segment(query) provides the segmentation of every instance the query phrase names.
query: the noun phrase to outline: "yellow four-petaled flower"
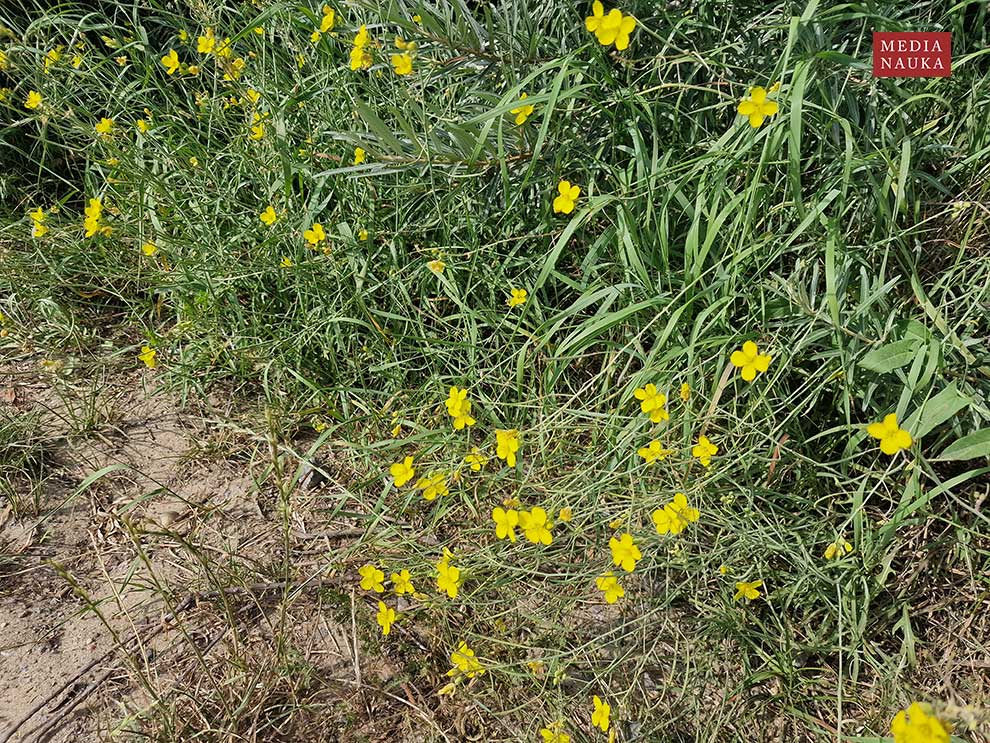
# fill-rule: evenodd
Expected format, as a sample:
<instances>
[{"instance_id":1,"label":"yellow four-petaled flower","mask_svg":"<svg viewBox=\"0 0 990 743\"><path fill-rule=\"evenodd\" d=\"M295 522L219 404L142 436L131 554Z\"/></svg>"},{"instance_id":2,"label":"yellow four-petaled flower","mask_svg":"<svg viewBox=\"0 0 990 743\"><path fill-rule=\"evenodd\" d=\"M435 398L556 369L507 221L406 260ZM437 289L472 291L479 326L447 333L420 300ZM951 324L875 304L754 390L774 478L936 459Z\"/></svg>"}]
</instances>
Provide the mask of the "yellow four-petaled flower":
<instances>
[{"instance_id":1,"label":"yellow four-petaled flower","mask_svg":"<svg viewBox=\"0 0 990 743\"><path fill-rule=\"evenodd\" d=\"M558 184L558 194L554 199L552 207L555 213L569 214L574 210L576 202L580 195L580 186L571 184L568 180L561 180Z\"/></svg>"},{"instance_id":2,"label":"yellow four-petaled flower","mask_svg":"<svg viewBox=\"0 0 990 743\"><path fill-rule=\"evenodd\" d=\"M880 449L884 454L892 455L903 449L908 449L914 441L908 431L899 427L896 413L890 413L880 422L872 423L867 426L867 431L870 436L880 441Z\"/></svg>"},{"instance_id":3,"label":"yellow four-petaled flower","mask_svg":"<svg viewBox=\"0 0 990 743\"><path fill-rule=\"evenodd\" d=\"M592 15L585 18L586 29L594 34L601 45L608 46L614 43L617 50L624 50L629 46L630 36L636 25L636 20L631 16L625 15L618 9L612 9L605 15L603 5L599 0L595 0L592 7Z\"/></svg>"},{"instance_id":4,"label":"yellow four-petaled flower","mask_svg":"<svg viewBox=\"0 0 990 743\"><path fill-rule=\"evenodd\" d=\"M524 103L528 96L526 92L522 92L519 99L520 105L517 107L511 110L511 112L515 117L515 123L520 126L525 123L528 117L533 113L535 109L533 105Z\"/></svg>"},{"instance_id":5,"label":"yellow four-petaled flower","mask_svg":"<svg viewBox=\"0 0 990 743\"><path fill-rule=\"evenodd\" d=\"M614 565L618 566L627 572L631 572L635 569L636 563L642 558L642 554L630 533L623 533L619 538L611 537L609 544Z\"/></svg>"},{"instance_id":6,"label":"yellow four-petaled flower","mask_svg":"<svg viewBox=\"0 0 990 743\"><path fill-rule=\"evenodd\" d=\"M767 100L767 91L762 87L758 86L750 89L748 96L742 99L737 108L738 114L748 117L749 123L752 128L757 128L761 126L767 117L774 115L778 112L778 104L773 101Z\"/></svg>"}]
</instances>

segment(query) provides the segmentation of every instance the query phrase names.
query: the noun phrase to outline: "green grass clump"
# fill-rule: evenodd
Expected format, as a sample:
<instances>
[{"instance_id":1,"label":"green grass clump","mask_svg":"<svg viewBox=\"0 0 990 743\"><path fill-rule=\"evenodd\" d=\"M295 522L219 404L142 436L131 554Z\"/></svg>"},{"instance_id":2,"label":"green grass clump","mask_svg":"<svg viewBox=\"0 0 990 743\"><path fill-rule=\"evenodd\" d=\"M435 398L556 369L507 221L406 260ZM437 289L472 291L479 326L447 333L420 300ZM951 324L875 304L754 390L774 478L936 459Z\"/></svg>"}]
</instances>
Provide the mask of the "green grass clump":
<instances>
[{"instance_id":1,"label":"green grass clump","mask_svg":"<svg viewBox=\"0 0 990 743\"><path fill-rule=\"evenodd\" d=\"M144 346L156 351L146 383L193 396L223 388L266 409L271 470L285 524L293 517L299 441L340 470L320 513L363 532L326 556L325 570L357 587L365 563L383 569L385 593L360 589L354 621L364 632L365 652L390 657L402 670L379 688L393 711L387 725L423 725L404 683L430 700L425 734L441 739L540 740L540 729L592 740L592 696L609 701L619 740L879 740L897 710L919 698L973 737L988 704L986 680L963 661L986 651L980 607L990 583L990 530L981 506L990 482L990 306L987 9L982 3L627 2L620 9L637 20L627 50L601 45L584 25L592 7L553 0L333 3L332 29L320 3L151 1L0 10L4 125L0 132L0 305L7 349L30 343L50 355L98 355L133 369ZM869 59L872 30L953 31L953 76L942 79L874 79ZM547 512L551 544L497 540L492 508ZM166 695L148 725L183 740L240 706L235 699L200 717L176 715ZM321 718L311 706L285 711L309 672L286 655L271 726ZM866 427L892 413L913 441L906 450L882 455ZM754 86L766 87L779 109L756 129L736 109ZM750 383L730 361L747 340L773 358ZM653 522L679 492L699 514L683 523L661 535ZM610 539L632 534L643 558L629 574L613 565ZM474 422L456 429L444 404L450 387L467 388ZM667 418L651 422L635 393L650 383L666 396ZM461 642L473 649L484 673L445 675ZM460 574L456 598L439 590L435 580L446 549ZM297 580L303 572L288 549L264 579ZM572 212L556 214L553 203L561 180L581 187ZM595 581L614 569L625 594L607 605ZM380 597L400 615L384 639L374 623ZM395 597L388 574L408 569L417 593ZM518 430L517 462L507 462L496 431ZM410 455L417 474L399 487L388 469ZM667 453L651 465L637 452L656 439ZM718 448L708 465L693 451L702 435ZM737 583L761 582L757 599L737 598ZM412 73L397 75L391 56L411 54ZM212 53L196 49L209 28L216 35Z\"/></svg>"}]
</instances>

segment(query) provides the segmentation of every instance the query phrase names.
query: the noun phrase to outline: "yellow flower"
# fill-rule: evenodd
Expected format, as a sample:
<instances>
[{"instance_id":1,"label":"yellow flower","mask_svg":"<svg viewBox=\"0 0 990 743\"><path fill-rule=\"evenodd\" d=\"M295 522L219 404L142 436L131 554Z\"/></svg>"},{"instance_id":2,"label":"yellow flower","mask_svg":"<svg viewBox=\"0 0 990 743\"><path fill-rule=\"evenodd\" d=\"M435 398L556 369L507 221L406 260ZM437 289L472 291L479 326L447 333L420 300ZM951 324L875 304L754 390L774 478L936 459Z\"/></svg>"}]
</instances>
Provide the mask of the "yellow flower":
<instances>
[{"instance_id":1,"label":"yellow flower","mask_svg":"<svg viewBox=\"0 0 990 743\"><path fill-rule=\"evenodd\" d=\"M708 467L711 462L711 457L718 453L718 447L710 442L706 435L701 435L698 440L698 444L692 447L691 453L693 457L698 458L703 467Z\"/></svg>"},{"instance_id":2,"label":"yellow flower","mask_svg":"<svg viewBox=\"0 0 990 743\"><path fill-rule=\"evenodd\" d=\"M547 526L547 515L544 509L539 507L535 507L530 511L521 511L518 515L518 522L526 537L531 543L541 543L549 546L552 542L552 535Z\"/></svg>"},{"instance_id":3,"label":"yellow flower","mask_svg":"<svg viewBox=\"0 0 990 743\"><path fill-rule=\"evenodd\" d=\"M676 493L673 500L662 508L654 511L652 517L657 533L663 535L668 533L676 535L682 532L688 524L697 521L700 515L698 510L689 506L686 497L683 493Z\"/></svg>"},{"instance_id":4,"label":"yellow flower","mask_svg":"<svg viewBox=\"0 0 990 743\"><path fill-rule=\"evenodd\" d=\"M7 55L0 49L0 70L6 70L9 68L9 64Z\"/></svg>"},{"instance_id":5,"label":"yellow flower","mask_svg":"<svg viewBox=\"0 0 990 743\"><path fill-rule=\"evenodd\" d=\"M178 34L178 38L181 44L184 44L188 42L189 36L188 31L184 29L180 29Z\"/></svg>"},{"instance_id":6,"label":"yellow flower","mask_svg":"<svg viewBox=\"0 0 990 743\"><path fill-rule=\"evenodd\" d=\"M425 500L430 501L434 500L437 496L445 496L449 495L449 490L446 477L442 472L418 479L414 487L423 490L423 496Z\"/></svg>"},{"instance_id":7,"label":"yellow flower","mask_svg":"<svg viewBox=\"0 0 990 743\"><path fill-rule=\"evenodd\" d=\"M627 572L632 572L635 568L637 562L642 558L642 554L630 533L623 533L620 538L612 537L609 544L612 555L613 564L620 567Z\"/></svg>"},{"instance_id":8,"label":"yellow flower","mask_svg":"<svg viewBox=\"0 0 990 743\"><path fill-rule=\"evenodd\" d=\"M892 413L884 417L883 422L872 423L867 426L867 431L870 436L880 441L880 449L884 454L892 455L903 449L909 448L913 442L911 435L904 429L900 428L897 421L896 413Z\"/></svg>"},{"instance_id":9,"label":"yellow flower","mask_svg":"<svg viewBox=\"0 0 990 743\"><path fill-rule=\"evenodd\" d=\"M472 447L471 453L465 456L465 461L470 467L472 471L479 471L488 463L488 458L482 454L477 447Z\"/></svg>"},{"instance_id":10,"label":"yellow flower","mask_svg":"<svg viewBox=\"0 0 990 743\"><path fill-rule=\"evenodd\" d=\"M322 33L318 30L314 30L310 36L310 41L315 44L319 42L322 37Z\"/></svg>"},{"instance_id":11,"label":"yellow flower","mask_svg":"<svg viewBox=\"0 0 990 743\"><path fill-rule=\"evenodd\" d=\"M351 70L366 69L370 67L372 63L372 58L370 53L366 48L370 38L365 25L361 25L353 40L353 44L350 54L350 66Z\"/></svg>"},{"instance_id":12,"label":"yellow flower","mask_svg":"<svg viewBox=\"0 0 990 743\"><path fill-rule=\"evenodd\" d=\"M443 273L446 266L445 262L439 259L435 259L428 262L427 267L433 272L437 274Z\"/></svg>"},{"instance_id":13,"label":"yellow flower","mask_svg":"<svg viewBox=\"0 0 990 743\"><path fill-rule=\"evenodd\" d=\"M576 200L580 197L580 187L577 185L572 185L569 181L561 180L558 185L558 193L553 202L553 209L554 213L570 214L574 209Z\"/></svg>"},{"instance_id":14,"label":"yellow flower","mask_svg":"<svg viewBox=\"0 0 990 743\"><path fill-rule=\"evenodd\" d=\"M389 607L382 601L378 601L378 610L376 618L378 624L382 629L382 634L386 636L390 633L391 627L396 620L396 614L395 610Z\"/></svg>"},{"instance_id":15,"label":"yellow flower","mask_svg":"<svg viewBox=\"0 0 990 743\"><path fill-rule=\"evenodd\" d=\"M499 458L504 460L509 467L514 467L516 464L516 455L520 448L520 444L517 429L511 429L505 430L497 429L496 433L497 449L496 453Z\"/></svg>"},{"instance_id":16,"label":"yellow flower","mask_svg":"<svg viewBox=\"0 0 990 743\"><path fill-rule=\"evenodd\" d=\"M368 69L372 63L372 57L363 47L355 46L351 48L350 57L350 70L355 71L361 69Z\"/></svg>"},{"instance_id":17,"label":"yellow flower","mask_svg":"<svg viewBox=\"0 0 990 743\"><path fill-rule=\"evenodd\" d=\"M320 25L320 32L326 33L332 30L335 24L335 10L327 5L323 5L323 14Z\"/></svg>"},{"instance_id":18,"label":"yellow flower","mask_svg":"<svg viewBox=\"0 0 990 743\"><path fill-rule=\"evenodd\" d=\"M283 256L279 264L281 268L289 268L294 265L292 260L287 256Z\"/></svg>"},{"instance_id":19,"label":"yellow flower","mask_svg":"<svg viewBox=\"0 0 990 743\"><path fill-rule=\"evenodd\" d=\"M186 70L189 75L194 76L198 75L199 71L199 66L195 65L189 65Z\"/></svg>"},{"instance_id":20,"label":"yellow flower","mask_svg":"<svg viewBox=\"0 0 990 743\"><path fill-rule=\"evenodd\" d=\"M72 60L71 64L74 69L80 69L82 65L84 60L82 54L74 54Z\"/></svg>"},{"instance_id":21,"label":"yellow flower","mask_svg":"<svg viewBox=\"0 0 990 743\"><path fill-rule=\"evenodd\" d=\"M679 393L680 399L684 402L688 402L691 396L691 386L687 383L682 383Z\"/></svg>"},{"instance_id":22,"label":"yellow flower","mask_svg":"<svg viewBox=\"0 0 990 743\"><path fill-rule=\"evenodd\" d=\"M461 430L466 426L474 425L476 421L470 414L472 403L467 399L468 389L459 389L453 385L449 390L449 394L445 403L448 413L453 419L453 425L456 430Z\"/></svg>"},{"instance_id":23,"label":"yellow flower","mask_svg":"<svg viewBox=\"0 0 990 743\"><path fill-rule=\"evenodd\" d=\"M113 130L114 122L111 118L103 117L95 126L96 133L107 139Z\"/></svg>"},{"instance_id":24,"label":"yellow flower","mask_svg":"<svg viewBox=\"0 0 990 743\"><path fill-rule=\"evenodd\" d=\"M24 107L29 110L34 110L40 107L42 103L42 98L41 94L34 90L30 90L27 95Z\"/></svg>"},{"instance_id":25,"label":"yellow flower","mask_svg":"<svg viewBox=\"0 0 990 743\"><path fill-rule=\"evenodd\" d=\"M246 67L246 61L241 57L237 57L236 59L224 65L224 73L223 78L225 81L238 80ZM219 51L217 56L220 56Z\"/></svg>"},{"instance_id":26,"label":"yellow flower","mask_svg":"<svg viewBox=\"0 0 990 743\"><path fill-rule=\"evenodd\" d=\"M659 440L654 440L646 447L642 447L637 450L637 454L644 459L646 465L651 465L656 461L662 461L676 451L673 449L665 449Z\"/></svg>"},{"instance_id":27,"label":"yellow flower","mask_svg":"<svg viewBox=\"0 0 990 743\"><path fill-rule=\"evenodd\" d=\"M593 711L591 720L593 727L597 727L603 732L607 732L610 724L610 705L602 701L598 695L593 695Z\"/></svg>"},{"instance_id":28,"label":"yellow flower","mask_svg":"<svg viewBox=\"0 0 990 743\"><path fill-rule=\"evenodd\" d=\"M384 573L372 564L366 564L357 571L361 577L360 586L363 590L372 590L378 593L384 593Z\"/></svg>"},{"instance_id":29,"label":"yellow flower","mask_svg":"<svg viewBox=\"0 0 990 743\"><path fill-rule=\"evenodd\" d=\"M265 126L262 117L259 113L255 112L252 115L252 124L250 127L250 138L253 140L259 140L263 138L265 134Z\"/></svg>"},{"instance_id":30,"label":"yellow flower","mask_svg":"<svg viewBox=\"0 0 990 743\"><path fill-rule=\"evenodd\" d=\"M142 347L143 348L137 358L145 364L147 368L152 369L156 368L156 350L146 345Z\"/></svg>"},{"instance_id":31,"label":"yellow flower","mask_svg":"<svg viewBox=\"0 0 990 743\"><path fill-rule=\"evenodd\" d=\"M311 228L304 231L304 238L310 245L315 246L326 240L326 234L322 225L323 224L317 222L313 224Z\"/></svg>"},{"instance_id":32,"label":"yellow flower","mask_svg":"<svg viewBox=\"0 0 990 743\"><path fill-rule=\"evenodd\" d=\"M32 221L32 237L37 238L41 238L48 232L48 228L44 223L47 217L44 211L40 206L38 208L30 212L29 215Z\"/></svg>"},{"instance_id":33,"label":"yellow flower","mask_svg":"<svg viewBox=\"0 0 990 743\"><path fill-rule=\"evenodd\" d=\"M516 538L514 528L519 525L519 513L513 509L505 510L499 507L495 507L492 512L492 517L496 525L496 535L498 539L507 539L511 542L515 542Z\"/></svg>"},{"instance_id":34,"label":"yellow flower","mask_svg":"<svg viewBox=\"0 0 990 743\"><path fill-rule=\"evenodd\" d=\"M198 37L197 42L197 52L204 54L208 54L213 52L216 46L216 39L212 28L207 28L204 35Z\"/></svg>"},{"instance_id":35,"label":"yellow flower","mask_svg":"<svg viewBox=\"0 0 990 743\"><path fill-rule=\"evenodd\" d=\"M168 53L161 58L161 63L165 68L168 75L172 75L180 68L180 62L176 50L170 49Z\"/></svg>"},{"instance_id":36,"label":"yellow flower","mask_svg":"<svg viewBox=\"0 0 990 743\"><path fill-rule=\"evenodd\" d=\"M762 87L757 86L751 89L748 96L742 99L736 111L741 115L747 116L751 127L756 128L760 127L768 116L775 115L778 111L778 106L776 102L767 100L767 91Z\"/></svg>"},{"instance_id":37,"label":"yellow flower","mask_svg":"<svg viewBox=\"0 0 990 743\"><path fill-rule=\"evenodd\" d=\"M136 119L136 126L141 133L146 133L149 131L150 127L149 123L143 118Z\"/></svg>"},{"instance_id":38,"label":"yellow flower","mask_svg":"<svg viewBox=\"0 0 990 743\"><path fill-rule=\"evenodd\" d=\"M361 164L365 161L366 157L366 151L360 147L356 147L354 151L353 161L352 164L356 166Z\"/></svg>"},{"instance_id":39,"label":"yellow flower","mask_svg":"<svg viewBox=\"0 0 990 743\"><path fill-rule=\"evenodd\" d=\"M61 59L63 47L58 47L48 51L44 60L44 72L48 73L51 67Z\"/></svg>"},{"instance_id":40,"label":"yellow flower","mask_svg":"<svg viewBox=\"0 0 990 743\"><path fill-rule=\"evenodd\" d=\"M740 350L733 351L729 359L732 365L742 370L741 377L748 382L752 382L757 373L766 372L772 359L770 355L760 355L757 344L751 341L746 341Z\"/></svg>"},{"instance_id":41,"label":"yellow flower","mask_svg":"<svg viewBox=\"0 0 990 743\"><path fill-rule=\"evenodd\" d=\"M398 49L402 50L413 51L417 48L416 42L408 42L404 40L401 36L395 36L395 45Z\"/></svg>"},{"instance_id":42,"label":"yellow flower","mask_svg":"<svg viewBox=\"0 0 990 743\"><path fill-rule=\"evenodd\" d=\"M455 666L446 674L450 676L462 674L468 678L473 678L484 673L484 669L478 660L476 659L474 651L468 646L466 642L462 641L459 644L457 649L451 653L450 657L451 663Z\"/></svg>"},{"instance_id":43,"label":"yellow flower","mask_svg":"<svg viewBox=\"0 0 990 743\"><path fill-rule=\"evenodd\" d=\"M249 88L246 92L245 95L250 101L254 106L259 102L261 98L261 94L253 88Z\"/></svg>"},{"instance_id":44,"label":"yellow flower","mask_svg":"<svg viewBox=\"0 0 990 743\"><path fill-rule=\"evenodd\" d=\"M516 306L524 304L527 300L528 293L526 289L518 289L515 288L511 289L511 296L508 298L506 303L508 307L512 308Z\"/></svg>"},{"instance_id":45,"label":"yellow flower","mask_svg":"<svg viewBox=\"0 0 990 743\"><path fill-rule=\"evenodd\" d=\"M534 112L535 108L532 104L522 104L510 111L515 117L515 123L520 126L524 124L529 116ZM527 93L522 92L519 99L521 103L527 99Z\"/></svg>"},{"instance_id":46,"label":"yellow flower","mask_svg":"<svg viewBox=\"0 0 990 743\"><path fill-rule=\"evenodd\" d=\"M618 581L618 579L612 572L608 572L596 578L596 584L599 590L603 592L605 601L609 604L614 604L620 598L624 596L624 590Z\"/></svg>"},{"instance_id":47,"label":"yellow flower","mask_svg":"<svg viewBox=\"0 0 990 743\"><path fill-rule=\"evenodd\" d=\"M563 725L563 721L559 721L550 724L539 731L543 739L543 743L570 743L571 740L570 736L562 731Z\"/></svg>"},{"instance_id":48,"label":"yellow flower","mask_svg":"<svg viewBox=\"0 0 990 743\"><path fill-rule=\"evenodd\" d=\"M755 600L761 595L758 589L763 586L763 580L748 582L736 582L736 592L734 596L734 600L739 600L744 598L748 601Z\"/></svg>"},{"instance_id":49,"label":"yellow flower","mask_svg":"<svg viewBox=\"0 0 990 743\"><path fill-rule=\"evenodd\" d=\"M114 58L118 66L124 67L128 63L128 59L127 55L121 55Z\"/></svg>"},{"instance_id":50,"label":"yellow flower","mask_svg":"<svg viewBox=\"0 0 990 743\"><path fill-rule=\"evenodd\" d=\"M619 9L613 9L605 16L602 3L598 0L593 3L593 15L585 18L586 29L594 34L601 45L608 46L614 43L617 49L621 51L628 47L630 34L635 29L636 21L632 16L624 16Z\"/></svg>"},{"instance_id":51,"label":"yellow flower","mask_svg":"<svg viewBox=\"0 0 990 743\"><path fill-rule=\"evenodd\" d=\"M418 14L416 14L412 16L413 23L420 24L422 23L422 17Z\"/></svg>"},{"instance_id":52,"label":"yellow flower","mask_svg":"<svg viewBox=\"0 0 990 743\"><path fill-rule=\"evenodd\" d=\"M154 242L148 241L142 244L141 250L144 255L149 257L155 255L158 249Z\"/></svg>"},{"instance_id":53,"label":"yellow flower","mask_svg":"<svg viewBox=\"0 0 990 743\"><path fill-rule=\"evenodd\" d=\"M843 556L852 552L853 548L851 544L843 538L839 537L827 546L824 552L824 558L827 560L832 560Z\"/></svg>"},{"instance_id":54,"label":"yellow flower","mask_svg":"<svg viewBox=\"0 0 990 743\"><path fill-rule=\"evenodd\" d=\"M408 53L397 54L391 55L391 63L396 74L399 75L407 75L412 73L413 68L411 55Z\"/></svg>"},{"instance_id":55,"label":"yellow flower","mask_svg":"<svg viewBox=\"0 0 990 743\"><path fill-rule=\"evenodd\" d=\"M394 479L396 487L401 487L411 480L415 474L415 469L413 465L413 456L406 456L403 461L395 463L390 466L390 473Z\"/></svg>"},{"instance_id":56,"label":"yellow flower","mask_svg":"<svg viewBox=\"0 0 990 743\"><path fill-rule=\"evenodd\" d=\"M665 394L659 392L654 384L651 383L642 388L638 388L633 392L636 399L641 401L640 406L643 413L649 415L652 422L657 423L662 421L669 420L669 414L665 407L667 400Z\"/></svg>"},{"instance_id":57,"label":"yellow flower","mask_svg":"<svg viewBox=\"0 0 990 743\"><path fill-rule=\"evenodd\" d=\"M89 199L88 205L84 209L85 220L84 218L85 237L90 237L96 234L101 229L100 222L102 211L102 204L101 200L97 198Z\"/></svg>"},{"instance_id":58,"label":"yellow flower","mask_svg":"<svg viewBox=\"0 0 990 743\"><path fill-rule=\"evenodd\" d=\"M411 581L411 576L409 570L404 569L399 572L395 572L391 573L390 577L394 590L397 595L401 595L405 593L412 594L416 591Z\"/></svg>"},{"instance_id":59,"label":"yellow flower","mask_svg":"<svg viewBox=\"0 0 990 743\"><path fill-rule=\"evenodd\" d=\"M899 711L892 720L890 729L896 743L949 743L951 727L932 714L930 707L914 702L905 710Z\"/></svg>"},{"instance_id":60,"label":"yellow flower","mask_svg":"<svg viewBox=\"0 0 990 743\"><path fill-rule=\"evenodd\" d=\"M358 239L365 242L368 238L369 234L367 229L361 228L358 233Z\"/></svg>"},{"instance_id":61,"label":"yellow flower","mask_svg":"<svg viewBox=\"0 0 990 743\"><path fill-rule=\"evenodd\" d=\"M259 219L267 226L272 226L277 220L277 216L276 212L270 203L259 215Z\"/></svg>"},{"instance_id":62,"label":"yellow flower","mask_svg":"<svg viewBox=\"0 0 990 743\"><path fill-rule=\"evenodd\" d=\"M264 35L265 31L264 27L260 26L257 26L253 28L254 33L260 36Z\"/></svg>"},{"instance_id":63,"label":"yellow flower","mask_svg":"<svg viewBox=\"0 0 990 743\"><path fill-rule=\"evenodd\" d=\"M723 564L718 568L719 573L724 576L728 574L730 571L729 565Z\"/></svg>"},{"instance_id":64,"label":"yellow flower","mask_svg":"<svg viewBox=\"0 0 990 743\"><path fill-rule=\"evenodd\" d=\"M196 168L199 166L199 162L198 157L194 156L191 156L188 161L190 166L194 168Z\"/></svg>"},{"instance_id":65,"label":"yellow flower","mask_svg":"<svg viewBox=\"0 0 990 743\"><path fill-rule=\"evenodd\" d=\"M446 592L449 598L456 598L458 592L460 581L460 569L449 565L449 554L446 554L437 565L437 581L438 591Z\"/></svg>"},{"instance_id":66,"label":"yellow flower","mask_svg":"<svg viewBox=\"0 0 990 743\"><path fill-rule=\"evenodd\" d=\"M573 511L571 507L565 507L561 508L558 514L558 520L565 523L569 523L573 517Z\"/></svg>"}]
</instances>

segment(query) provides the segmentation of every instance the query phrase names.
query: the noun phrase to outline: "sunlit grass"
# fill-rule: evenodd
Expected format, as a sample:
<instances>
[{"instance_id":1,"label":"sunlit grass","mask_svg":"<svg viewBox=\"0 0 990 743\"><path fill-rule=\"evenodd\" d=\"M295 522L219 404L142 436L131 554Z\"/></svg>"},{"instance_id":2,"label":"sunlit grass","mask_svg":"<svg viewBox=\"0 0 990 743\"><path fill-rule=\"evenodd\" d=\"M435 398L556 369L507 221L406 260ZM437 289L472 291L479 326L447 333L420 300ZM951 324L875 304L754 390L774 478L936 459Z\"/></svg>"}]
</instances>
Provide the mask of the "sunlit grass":
<instances>
[{"instance_id":1,"label":"sunlit grass","mask_svg":"<svg viewBox=\"0 0 990 743\"><path fill-rule=\"evenodd\" d=\"M303 459L334 461L323 512L329 524L363 531L329 551L318 569L358 592L354 619L367 654L409 658L383 692L403 696L406 682L436 707L425 734L539 741L541 728L592 740L593 695L611 704L611 725L621 740L820 739L874 740L888 734L894 713L919 699L966 725L951 705L986 707L985 692L950 694L937 667L941 627L929 618L933 590L952 603L986 590L988 527L979 505L986 492L990 379L990 262L986 258L989 77L980 65L987 9L975 3L851 6L628 2L620 9L637 20L628 44L585 28L591 4L507 2L470 11L463 3L335 3L332 29L321 6L265 2L201 5L0 10L5 58L0 293L5 352L100 359L117 369L145 367L145 385L194 397L220 388L247 399L264 415L217 423L267 442L265 477L279 488L278 516L288 542ZM953 30L954 76L944 80L875 80L868 73L870 30ZM492 509L546 512L551 540L498 539ZM144 722L165 739L193 735L163 696ZM893 413L912 441L888 456L866 428ZM286 548L277 566L239 568L292 585L308 575ZM614 563L609 541L629 533L643 556L630 573ZM486 673L446 675L459 644L467 643ZM435 580L446 549L459 573L455 598ZM359 587L359 568L370 564L384 572L383 592ZM625 594L608 604L596 581L612 571ZM388 576L407 569L417 592L396 597ZM664 418L643 408L649 383L666 396ZM468 390L470 412L444 406L451 386ZM389 468L412 456L416 474L398 487ZM386 638L381 635L378 600L399 612ZM765 114L756 128L736 109L744 99ZM679 524L677 492L699 513ZM510 429L519 432L515 464L506 457ZM656 462L637 453L655 441Z\"/></svg>"}]
</instances>

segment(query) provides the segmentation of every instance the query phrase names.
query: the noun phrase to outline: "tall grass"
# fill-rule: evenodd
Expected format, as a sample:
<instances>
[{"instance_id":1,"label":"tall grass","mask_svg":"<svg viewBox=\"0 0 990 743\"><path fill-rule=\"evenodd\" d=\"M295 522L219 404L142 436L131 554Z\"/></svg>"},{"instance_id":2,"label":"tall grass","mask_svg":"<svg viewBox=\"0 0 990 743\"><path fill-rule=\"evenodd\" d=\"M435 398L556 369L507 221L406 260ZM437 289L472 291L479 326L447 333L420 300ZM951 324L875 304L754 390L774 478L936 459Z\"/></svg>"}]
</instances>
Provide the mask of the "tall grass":
<instances>
[{"instance_id":1,"label":"tall grass","mask_svg":"<svg viewBox=\"0 0 990 743\"><path fill-rule=\"evenodd\" d=\"M990 377L990 261L987 257L990 76L985 57L987 8L981 3L626 2L620 7L639 21L626 53L603 48L583 26L590 7L558 2L339 2L335 30L311 43L322 9L288 2L153 2L11 7L0 18L9 29L4 103L0 297L8 351L27 342L51 355L90 356L130 369L144 344L158 351L153 385L193 397L226 388L265 407L273 451L300 450L293 434L316 426L310 455L329 451L349 474L321 512L365 529L364 536L327 554L325 569L351 580L364 562L411 570L424 599L405 601L396 632L382 641L374 624L374 601L358 604L368 653L433 655L408 660L401 678L435 700L451 650L467 640L489 672L445 697L433 720L455 740L456 709L474 710L470 731L486 740L539 739L539 729L560 718L576 741L590 738L591 695L611 700L621 740L873 740L886 734L894 712L916 698L949 706L986 705L986 691L964 692L973 670L937 668L948 633L961 632L988 587L987 468ZM952 30L954 74L948 79L874 79L869 66L872 30ZM496 541L490 510L513 497L524 507L571 508L574 521L556 523L551 547ZM615 608L603 604L594 579L610 568L609 537L633 532L645 556ZM413 454L421 473L463 471L448 497L425 503L417 490L392 486L387 466ZM701 519L676 538L656 534L649 516L676 492L685 492ZM779 84L780 112L756 130L735 112L750 86ZM917 443L893 458L880 454L864 427L894 411ZM196 52L196 38L211 26L247 64L239 79L226 80L215 59ZM746 384L728 358L748 339L774 357L767 373ZM442 406L449 386L469 387L477 426L454 432ZM652 381L669 396L670 422L654 427L639 411L633 391ZM444 546L466 576L457 599L438 598L432 580ZM378 46L369 72L348 69L351 38L363 22ZM494 429L521 430L520 465L496 467ZM82 238L83 206L101 197L110 237ZM397 76L388 61L397 35L417 43L412 76ZM574 213L554 215L551 205L560 179L582 186ZM290 514L296 460L269 462ZM635 452L656 437L677 453L649 468ZM720 447L709 469L689 453L702 432ZM735 581L763 580L764 598L734 602ZM159 59L171 49L200 73L168 75ZM288 549L267 579L300 577ZM47 236L32 239L29 210L49 211ZM473 445L493 460L480 474L463 467ZM511 113L524 91L536 112L520 127ZM854 549L840 560L824 560L825 547L843 537ZM315 251L302 236L317 221L329 238ZM524 306L505 306L513 287L529 291ZM29 89L43 94L39 111L22 107ZM253 112L264 117L265 136L250 138ZM115 121L108 139L93 133L102 116ZM978 653L986 641L970 632L965 653ZM258 217L270 203L279 217L269 228ZM45 54L61 46L63 55L45 71ZM171 720L166 696L157 714Z\"/></svg>"}]
</instances>

